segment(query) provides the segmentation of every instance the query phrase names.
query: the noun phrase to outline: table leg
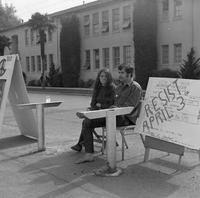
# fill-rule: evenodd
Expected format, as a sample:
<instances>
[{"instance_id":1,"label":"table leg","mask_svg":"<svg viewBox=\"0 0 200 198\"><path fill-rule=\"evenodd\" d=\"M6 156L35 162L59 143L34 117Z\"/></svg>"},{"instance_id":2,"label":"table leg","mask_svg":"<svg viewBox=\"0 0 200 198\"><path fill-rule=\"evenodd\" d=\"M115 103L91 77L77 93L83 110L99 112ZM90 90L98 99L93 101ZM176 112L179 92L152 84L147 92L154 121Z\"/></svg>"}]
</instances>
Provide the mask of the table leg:
<instances>
[{"instance_id":1,"label":"table leg","mask_svg":"<svg viewBox=\"0 0 200 198\"><path fill-rule=\"evenodd\" d=\"M116 115L114 111L115 110L110 110L106 112L106 133L107 131L106 137L107 141L106 142L107 160L107 165L104 167L95 171L95 175L100 176L118 176L122 173L122 169L117 167L116 166Z\"/></svg>"},{"instance_id":2,"label":"table leg","mask_svg":"<svg viewBox=\"0 0 200 198\"><path fill-rule=\"evenodd\" d=\"M107 152L107 158L108 166L112 169L110 170L115 170L116 168L116 116L114 111L110 110L111 111L107 111L106 120L107 136L107 146L106 144Z\"/></svg>"},{"instance_id":3,"label":"table leg","mask_svg":"<svg viewBox=\"0 0 200 198\"><path fill-rule=\"evenodd\" d=\"M38 151L44 151L45 149L45 139L44 135L45 137L44 128L44 108L42 104L38 104L39 105L36 105L37 120L38 128Z\"/></svg>"}]
</instances>

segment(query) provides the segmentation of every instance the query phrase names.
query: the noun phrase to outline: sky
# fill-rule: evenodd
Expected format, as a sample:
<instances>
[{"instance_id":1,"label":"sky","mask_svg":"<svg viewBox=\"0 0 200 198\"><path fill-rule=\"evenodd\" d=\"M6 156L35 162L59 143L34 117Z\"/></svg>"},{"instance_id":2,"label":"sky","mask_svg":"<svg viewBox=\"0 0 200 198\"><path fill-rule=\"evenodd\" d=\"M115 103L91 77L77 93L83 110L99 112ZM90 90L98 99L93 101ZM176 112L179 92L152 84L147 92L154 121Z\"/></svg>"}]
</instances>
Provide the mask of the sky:
<instances>
[{"instance_id":1,"label":"sky","mask_svg":"<svg viewBox=\"0 0 200 198\"><path fill-rule=\"evenodd\" d=\"M31 0L33 1L27 0L1 0L1 1L3 5L8 4L8 5L12 4L15 7L16 11L16 16L17 16L25 21L24 22L30 19L32 14L34 14L35 12L39 12L42 14L46 14L44 13L50 14L59 11L63 10L76 6L81 5L83 4L83 0ZM91 2L96 0L84 0L85 4Z\"/></svg>"}]
</instances>

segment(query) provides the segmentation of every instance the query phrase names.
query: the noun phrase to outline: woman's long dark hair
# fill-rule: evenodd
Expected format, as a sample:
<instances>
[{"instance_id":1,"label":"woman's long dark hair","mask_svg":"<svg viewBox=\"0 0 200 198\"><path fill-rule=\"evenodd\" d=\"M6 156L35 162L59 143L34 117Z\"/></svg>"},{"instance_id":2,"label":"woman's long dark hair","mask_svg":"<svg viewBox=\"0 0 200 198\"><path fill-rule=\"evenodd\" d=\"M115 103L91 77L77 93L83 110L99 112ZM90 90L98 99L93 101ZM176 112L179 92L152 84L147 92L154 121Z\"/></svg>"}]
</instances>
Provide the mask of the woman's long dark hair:
<instances>
[{"instance_id":1,"label":"woman's long dark hair","mask_svg":"<svg viewBox=\"0 0 200 198\"><path fill-rule=\"evenodd\" d=\"M95 93L95 95L99 93L97 92L101 89L99 88L103 86L102 85L100 81L100 76L102 72L104 72L106 76L106 80L107 79L105 87L109 89L108 90L112 87L112 81L113 83L112 77L109 71L105 69L101 69L98 74L96 79L93 91L93 96Z\"/></svg>"}]
</instances>

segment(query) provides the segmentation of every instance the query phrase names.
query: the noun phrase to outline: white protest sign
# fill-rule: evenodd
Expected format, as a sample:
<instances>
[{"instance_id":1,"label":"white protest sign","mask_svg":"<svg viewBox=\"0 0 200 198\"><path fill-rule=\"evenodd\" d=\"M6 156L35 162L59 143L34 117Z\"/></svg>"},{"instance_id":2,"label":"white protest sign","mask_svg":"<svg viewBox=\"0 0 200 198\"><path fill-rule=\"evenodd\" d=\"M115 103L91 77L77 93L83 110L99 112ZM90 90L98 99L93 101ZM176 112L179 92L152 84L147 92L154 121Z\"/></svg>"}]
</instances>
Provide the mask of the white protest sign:
<instances>
[{"instance_id":1,"label":"white protest sign","mask_svg":"<svg viewBox=\"0 0 200 198\"><path fill-rule=\"evenodd\" d=\"M24 110L20 109L17 108L17 104L25 103L29 103L28 95L27 92L23 77L18 55L9 55L5 56L0 56L0 132L1 130L6 107L7 99L9 99L15 118L22 134L28 136L37 138L38 136L38 131L34 115L32 111L33 110L22 109Z\"/></svg>"},{"instance_id":2,"label":"white protest sign","mask_svg":"<svg viewBox=\"0 0 200 198\"><path fill-rule=\"evenodd\" d=\"M146 135L170 142L194 149L200 149L200 84L200 80L177 79L171 78L150 78L148 84L144 100L139 118L137 121L136 128L135 130L142 134Z\"/></svg>"}]
</instances>

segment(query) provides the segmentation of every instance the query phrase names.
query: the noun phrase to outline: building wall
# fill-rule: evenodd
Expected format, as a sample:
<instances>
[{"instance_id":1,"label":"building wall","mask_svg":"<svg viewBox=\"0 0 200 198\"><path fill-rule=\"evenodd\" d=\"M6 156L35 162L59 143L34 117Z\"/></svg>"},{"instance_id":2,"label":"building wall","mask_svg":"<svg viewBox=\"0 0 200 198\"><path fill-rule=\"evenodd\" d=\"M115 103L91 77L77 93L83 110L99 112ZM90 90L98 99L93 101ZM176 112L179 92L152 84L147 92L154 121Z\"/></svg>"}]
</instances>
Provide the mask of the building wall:
<instances>
[{"instance_id":1,"label":"building wall","mask_svg":"<svg viewBox=\"0 0 200 198\"><path fill-rule=\"evenodd\" d=\"M81 24L81 35L82 41L81 46L81 77L85 80L91 78L95 78L98 71L94 66L94 49L99 49L100 55L100 69L104 67L103 60L103 48L109 48L109 69L113 74L114 77L116 77L117 70L113 66L113 47L120 47L120 63L124 63L123 56L123 46L131 46L131 63L134 64L133 57L134 53L133 38L133 23L132 25L133 3L135 1L129 0L131 1L120 2L106 6L106 7L97 8L83 12L78 14ZM119 21L120 26L119 31L112 31L112 10L119 7L120 19L120 23ZM130 28L123 29L123 7L130 6L131 24ZM109 31L104 33L102 31L102 11L108 11L109 15ZM99 31L98 35L94 35L92 31L92 17L94 13L99 13ZM90 35L85 37L84 33L84 16L90 15ZM88 70L84 67L86 59L85 54L85 50L90 50L91 64L91 68Z\"/></svg>"},{"instance_id":2,"label":"building wall","mask_svg":"<svg viewBox=\"0 0 200 198\"><path fill-rule=\"evenodd\" d=\"M196 35L200 31L197 27L194 29L195 26L194 23L197 23L199 13L198 11L200 7L199 2L198 0L194 0L197 3L193 4L193 0L187 0L182 0L182 13L180 17L174 17L175 13L174 0L169 0L169 9L168 14L164 13L162 9L162 2L164 1L158 0L158 8L159 12L158 23L158 65L159 69L168 68L169 68L173 70L177 70L181 67L180 66L183 61L176 63L174 59L175 59L175 56L174 45L179 43L182 44L182 60L186 59L188 53L193 46L195 47L197 43L194 39L194 31ZM169 47L169 62L165 64L162 61L162 45L168 45ZM195 15L193 15L193 9L196 9ZM196 36L196 40L199 40L197 39L200 36Z\"/></svg>"},{"instance_id":3,"label":"building wall","mask_svg":"<svg viewBox=\"0 0 200 198\"><path fill-rule=\"evenodd\" d=\"M26 73L27 77L28 80L37 79L39 79L41 75L41 70L38 69L37 60L37 56L40 56L40 45L36 44L37 40L36 38L36 34L34 31L34 39L32 44L31 45L30 36L30 29L28 26L24 25L22 26L17 27L19 28L12 29L2 33L0 34L5 35L13 40L12 39L13 36L18 37L18 50L17 50L20 57L20 61L22 66L22 70ZM46 74L49 70L49 66L50 62L49 58L49 54L53 54L53 61L58 68L59 64L58 66L59 60L57 51L58 53L58 46L57 35L57 31L55 28L55 32L52 35L52 41L48 41L48 35L47 37L47 41L45 45L45 53L47 56L47 67ZM31 64L31 57L34 57L35 61L35 68L33 72L33 68ZM28 32L28 44L26 44L25 39L25 33L26 29ZM16 50L14 50L14 44L12 44L11 47L10 52L11 54L16 53ZM30 65L30 70L28 70L26 60L27 57L29 57Z\"/></svg>"},{"instance_id":4,"label":"building wall","mask_svg":"<svg viewBox=\"0 0 200 198\"><path fill-rule=\"evenodd\" d=\"M52 54L56 68L61 66L60 57L60 30L61 32L60 16L65 15L76 14L80 21L81 43L81 79L86 80L95 78L98 71L94 66L94 49L99 49L100 70L104 66L103 61L104 58L103 53L103 48L109 48L109 68L115 79L117 75L117 69L113 67L113 47L120 47L120 63L124 63L123 54L123 50L124 46L131 46L131 62L134 66L133 26L133 13L135 0L117 0L103 1L101 3L92 3L90 7L87 4L71 10L54 14L53 18L57 27L53 33L52 41L46 43L45 50L47 55ZM167 12L163 12L163 0L157 0L158 4L158 35L157 39L158 55L158 69L169 68L174 70L178 70L183 59L187 59L187 54L193 46L196 53L196 57L200 57L200 24L199 22L200 14L199 10L200 6L200 0L182 0L180 15L182 16L174 17L175 9L174 2L177 0L168 0ZM40 46L35 44L30 45L30 37L29 40L29 45L25 45L25 30L29 29L25 24L6 31L0 32L0 34L5 35L11 38L14 34L18 36L18 49L21 59L22 68L26 73L29 80L34 79L38 79L42 73L37 68L37 60L35 60L36 67L36 71L27 71L26 57L37 56L40 54ZM131 27L123 30L123 7L130 6L131 10ZM116 32L112 31L112 10L119 7L120 13L119 31ZM102 12L108 10L109 14L109 31L102 33ZM93 13L99 13L99 31L98 35L93 35L92 29L93 19ZM89 14L90 22L90 36L85 36L84 32L85 22L84 17ZM181 48L179 56L181 56L181 61L175 63L175 44L181 44ZM165 51L168 60L167 63L163 63L163 45L168 45L168 55ZM86 50L90 50L90 69L86 69ZM49 66L49 61L47 58L47 66ZM47 72L49 71L49 67L47 67Z\"/></svg>"},{"instance_id":5,"label":"building wall","mask_svg":"<svg viewBox=\"0 0 200 198\"><path fill-rule=\"evenodd\" d=\"M200 15L200 11L199 13L200 5L200 1L198 0L193 0L194 4L193 9L193 36L194 34L193 39L193 45L196 53L196 57L200 57L200 21L199 23Z\"/></svg>"}]
</instances>

